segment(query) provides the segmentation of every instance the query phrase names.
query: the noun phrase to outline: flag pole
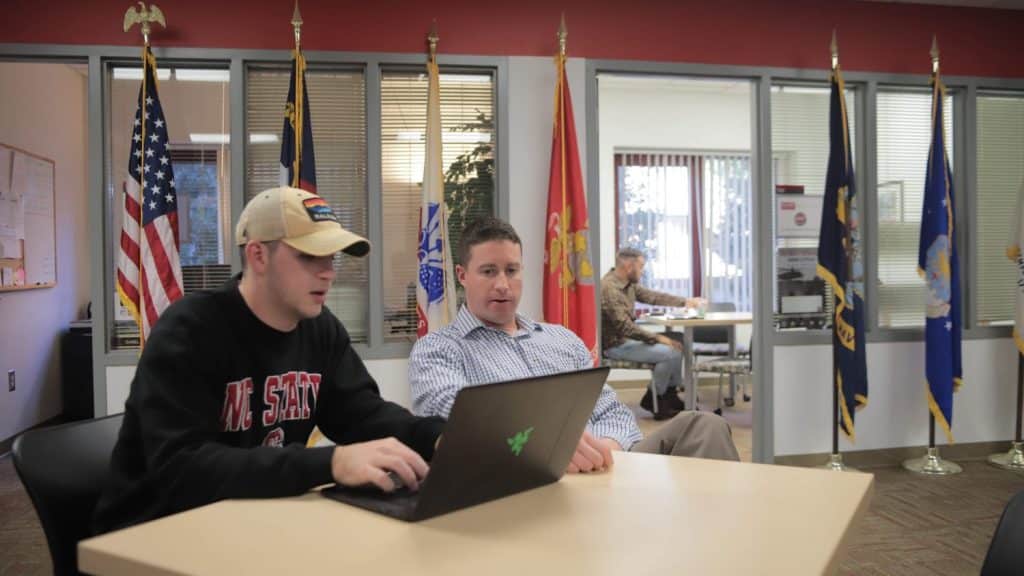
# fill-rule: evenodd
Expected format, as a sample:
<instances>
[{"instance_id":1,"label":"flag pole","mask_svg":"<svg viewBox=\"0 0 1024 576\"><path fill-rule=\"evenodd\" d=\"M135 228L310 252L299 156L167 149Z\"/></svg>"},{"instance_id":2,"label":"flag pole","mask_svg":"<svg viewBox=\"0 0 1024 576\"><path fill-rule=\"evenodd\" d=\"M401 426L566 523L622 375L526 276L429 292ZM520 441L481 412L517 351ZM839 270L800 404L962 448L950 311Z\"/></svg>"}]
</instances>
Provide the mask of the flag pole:
<instances>
[{"instance_id":1,"label":"flag pole","mask_svg":"<svg viewBox=\"0 0 1024 576\"><path fill-rule=\"evenodd\" d=\"M142 100L146 93L147 72L149 65L151 23L157 23L166 28L164 15L157 5L151 3L148 9L143 2L138 2L139 6L138 11L133 5L126 10L123 25L124 32L128 32L135 24L139 24L144 43L142 58L143 70L140 103L140 131L141 139L140 143L139 174L141 180L144 174L146 141L145 126L145 108ZM138 313L136 317L139 330L139 346L140 354L145 345L146 333L143 324L143 303L145 299L144 292L148 288L142 280L141 261L140 263L138 287L139 296L136 305ZM144 211L141 193L139 199L139 219L140 237L136 239L141 249L143 242L141 231L144 221ZM157 71L154 65L154 82L157 76Z\"/></svg>"},{"instance_id":2,"label":"flag pole","mask_svg":"<svg viewBox=\"0 0 1024 576\"><path fill-rule=\"evenodd\" d=\"M1018 366L1016 411L1016 424L1014 440L1008 452L993 454L988 457L988 462L994 466L1012 471L1024 471L1024 443L1022 443L1022 410L1024 410L1024 354L1017 352Z\"/></svg>"},{"instance_id":3,"label":"flag pole","mask_svg":"<svg viewBox=\"0 0 1024 576\"><path fill-rule=\"evenodd\" d=\"M832 449L828 462L819 467L838 472L851 471L857 470L848 466L843 462L842 455L839 451L839 385L837 369L837 359L835 343L836 338L835 332L839 329L834 318L832 323L833 337L832 378ZM832 75L837 74L839 63L838 48L835 29L833 29L830 45ZM851 267L850 258L846 258L846 266ZM837 199L838 202L846 199ZM847 277L852 277L848 272ZM841 93L840 98L845 97Z\"/></svg>"},{"instance_id":4,"label":"flag pole","mask_svg":"<svg viewBox=\"0 0 1024 576\"><path fill-rule=\"evenodd\" d=\"M944 476L957 474L962 472L962 467L955 463L941 458L935 442L935 416L929 409L929 442L926 454L919 458L906 459L902 464L903 468L914 473L932 476ZM940 54L936 38L933 34L933 40L930 52L932 64L932 78L935 85L934 90L939 90L938 99L943 97L939 89L940 75ZM945 154L945 150L933 151L933 154Z\"/></svg>"}]
</instances>

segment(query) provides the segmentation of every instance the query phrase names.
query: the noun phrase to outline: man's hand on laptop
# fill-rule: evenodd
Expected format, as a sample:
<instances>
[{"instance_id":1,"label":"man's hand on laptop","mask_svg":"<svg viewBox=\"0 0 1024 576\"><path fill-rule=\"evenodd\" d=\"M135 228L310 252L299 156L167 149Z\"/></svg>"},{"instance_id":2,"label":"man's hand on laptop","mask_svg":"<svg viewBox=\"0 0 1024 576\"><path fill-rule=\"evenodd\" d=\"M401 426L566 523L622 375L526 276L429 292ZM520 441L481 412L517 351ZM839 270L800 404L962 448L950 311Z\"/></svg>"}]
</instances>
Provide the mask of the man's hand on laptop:
<instances>
[{"instance_id":1,"label":"man's hand on laptop","mask_svg":"<svg viewBox=\"0 0 1024 576\"><path fill-rule=\"evenodd\" d=\"M613 463L612 450L619 446L616 441L605 438L597 438L585 430L576 448L576 450L567 468L567 473L583 473L603 471L612 467Z\"/></svg>"},{"instance_id":2,"label":"man's hand on laptop","mask_svg":"<svg viewBox=\"0 0 1024 576\"><path fill-rule=\"evenodd\" d=\"M429 470L428 465L417 453L393 437L389 438L335 447L331 462L332 474L338 484L349 486L374 485L387 493L397 489L396 483L389 476L389 472L396 474L402 484L412 490L417 490L418 486Z\"/></svg>"}]
</instances>

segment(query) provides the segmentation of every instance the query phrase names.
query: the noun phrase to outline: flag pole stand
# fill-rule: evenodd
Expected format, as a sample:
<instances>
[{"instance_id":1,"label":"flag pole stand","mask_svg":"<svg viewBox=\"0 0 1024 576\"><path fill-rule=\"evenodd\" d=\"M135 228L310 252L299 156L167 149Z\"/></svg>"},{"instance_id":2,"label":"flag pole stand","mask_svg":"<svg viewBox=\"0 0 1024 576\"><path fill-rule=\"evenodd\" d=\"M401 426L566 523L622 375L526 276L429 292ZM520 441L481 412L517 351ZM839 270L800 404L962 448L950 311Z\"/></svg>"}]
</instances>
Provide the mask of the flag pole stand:
<instances>
[{"instance_id":1,"label":"flag pole stand","mask_svg":"<svg viewBox=\"0 0 1024 576\"><path fill-rule=\"evenodd\" d=\"M938 447L935 444L935 423L934 416L929 412L929 445L925 456L918 458L907 459L902 464L903 468L911 472L918 474L934 476L943 476L954 475L962 472L962 468L954 462L942 459L939 455Z\"/></svg>"},{"instance_id":2,"label":"flag pole stand","mask_svg":"<svg viewBox=\"0 0 1024 576\"><path fill-rule=\"evenodd\" d=\"M1015 439L1009 451L1005 453L992 454L988 458L988 462L994 466L1012 471L1024 471L1024 442L1022 442L1022 404L1024 404L1024 355L1018 353L1018 368Z\"/></svg>"},{"instance_id":3,"label":"flag pole stand","mask_svg":"<svg viewBox=\"0 0 1024 576\"><path fill-rule=\"evenodd\" d=\"M849 466L845 465L842 455L839 451L839 403L835 369L833 367L833 384L832 389L833 393L832 428L832 451L827 462L817 467L838 472L857 472L858 470Z\"/></svg>"}]
</instances>

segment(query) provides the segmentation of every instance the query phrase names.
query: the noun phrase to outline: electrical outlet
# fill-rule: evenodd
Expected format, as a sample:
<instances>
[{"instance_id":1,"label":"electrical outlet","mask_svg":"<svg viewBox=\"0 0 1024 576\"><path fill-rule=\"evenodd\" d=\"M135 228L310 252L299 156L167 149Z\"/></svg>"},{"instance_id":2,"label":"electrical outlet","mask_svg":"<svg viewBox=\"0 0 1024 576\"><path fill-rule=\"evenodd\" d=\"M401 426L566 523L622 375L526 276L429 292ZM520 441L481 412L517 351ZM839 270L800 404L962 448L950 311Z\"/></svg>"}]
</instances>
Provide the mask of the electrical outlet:
<instances>
[{"instance_id":1,"label":"electrical outlet","mask_svg":"<svg viewBox=\"0 0 1024 576\"><path fill-rule=\"evenodd\" d=\"M16 387L16 374L14 369L8 371L8 379L9 391L15 391Z\"/></svg>"}]
</instances>

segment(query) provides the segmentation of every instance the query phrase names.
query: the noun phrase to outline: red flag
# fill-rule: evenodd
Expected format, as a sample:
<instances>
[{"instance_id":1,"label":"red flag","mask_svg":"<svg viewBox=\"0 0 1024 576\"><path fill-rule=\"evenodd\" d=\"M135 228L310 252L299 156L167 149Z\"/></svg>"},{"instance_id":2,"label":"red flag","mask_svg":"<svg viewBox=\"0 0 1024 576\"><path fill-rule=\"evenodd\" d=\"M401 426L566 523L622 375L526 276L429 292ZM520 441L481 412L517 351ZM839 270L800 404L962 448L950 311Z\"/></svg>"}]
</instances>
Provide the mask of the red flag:
<instances>
[{"instance_id":1,"label":"red flag","mask_svg":"<svg viewBox=\"0 0 1024 576\"><path fill-rule=\"evenodd\" d=\"M546 226L544 288L544 317L547 322L562 325L572 330L583 340L596 365L599 357L596 335L596 306L593 268L590 257L589 224L585 192L580 168L571 97L565 71L565 56L560 54L557 58L557 75L552 153Z\"/></svg>"}]
</instances>

